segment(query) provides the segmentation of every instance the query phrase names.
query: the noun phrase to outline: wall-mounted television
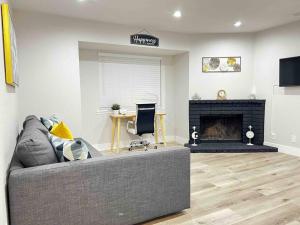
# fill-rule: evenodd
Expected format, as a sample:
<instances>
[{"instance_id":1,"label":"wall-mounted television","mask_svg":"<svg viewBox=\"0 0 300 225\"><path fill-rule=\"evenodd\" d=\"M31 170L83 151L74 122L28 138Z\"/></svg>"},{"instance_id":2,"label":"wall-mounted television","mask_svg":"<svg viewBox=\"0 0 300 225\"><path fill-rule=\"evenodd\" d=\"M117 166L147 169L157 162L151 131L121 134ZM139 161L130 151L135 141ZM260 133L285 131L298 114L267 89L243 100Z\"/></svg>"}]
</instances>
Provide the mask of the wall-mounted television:
<instances>
[{"instance_id":1,"label":"wall-mounted television","mask_svg":"<svg viewBox=\"0 0 300 225\"><path fill-rule=\"evenodd\" d=\"M295 57L289 58L280 59L280 70L279 86L281 87L296 86L300 86L300 55L299 57Z\"/></svg>"}]
</instances>

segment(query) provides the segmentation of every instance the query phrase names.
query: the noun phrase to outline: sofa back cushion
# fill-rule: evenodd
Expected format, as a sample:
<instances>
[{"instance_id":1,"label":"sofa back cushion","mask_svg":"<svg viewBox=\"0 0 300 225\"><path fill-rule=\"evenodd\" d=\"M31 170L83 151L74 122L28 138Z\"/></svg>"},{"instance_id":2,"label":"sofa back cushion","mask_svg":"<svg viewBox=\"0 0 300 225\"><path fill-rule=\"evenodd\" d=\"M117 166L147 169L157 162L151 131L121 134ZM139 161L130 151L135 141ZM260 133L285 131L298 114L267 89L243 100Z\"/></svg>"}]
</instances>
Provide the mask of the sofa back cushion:
<instances>
[{"instance_id":1,"label":"sofa back cushion","mask_svg":"<svg viewBox=\"0 0 300 225\"><path fill-rule=\"evenodd\" d=\"M16 147L16 155L20 162L26 167L30 167L48 164L57 163L58 161L56 155L52 146L48 139L47 135L40 129L36 129L33 125L29 127L29 124L25 123L25 127L19 140Z\"/></svg>"},{"instance_id":2,"label":"sofa back cushion","mask_svg":"<svg viewBox=\"0 0 300 225\"><path fill-rule=\"evenodd\" d=\"M23 123L23 128L24 130L29 129L36 129L40 130L45 134L49 133L48 132L47 128L46 128L36 116L32 115L29 116L28 115Z\"/></svg>"}]
</instances>

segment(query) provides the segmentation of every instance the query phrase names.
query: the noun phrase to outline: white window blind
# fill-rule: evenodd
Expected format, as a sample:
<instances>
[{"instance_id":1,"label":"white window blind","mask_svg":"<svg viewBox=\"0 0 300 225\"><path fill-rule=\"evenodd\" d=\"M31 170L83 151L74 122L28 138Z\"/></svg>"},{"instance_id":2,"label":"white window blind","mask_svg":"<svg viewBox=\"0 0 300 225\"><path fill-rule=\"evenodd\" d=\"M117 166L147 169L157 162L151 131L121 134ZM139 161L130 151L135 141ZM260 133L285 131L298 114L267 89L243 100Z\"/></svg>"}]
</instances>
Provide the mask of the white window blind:
<instances>
[{"instance_id":1,"label":"white window blind","mask_svg":"<svg viewBox=\"0 0 300 225\"><path fill-rule=\"evenodd\" d=\"M99 53L99 67L100 97L100 108L105 109L109 108L112 104L117 103L121 105L121 107L131 110L135 110L135 104L139 102L156 102L158 106L160 106L161 98L161 63L160 58L137 56L125 55L103 54Z\"/></svg>"}]
</instances>

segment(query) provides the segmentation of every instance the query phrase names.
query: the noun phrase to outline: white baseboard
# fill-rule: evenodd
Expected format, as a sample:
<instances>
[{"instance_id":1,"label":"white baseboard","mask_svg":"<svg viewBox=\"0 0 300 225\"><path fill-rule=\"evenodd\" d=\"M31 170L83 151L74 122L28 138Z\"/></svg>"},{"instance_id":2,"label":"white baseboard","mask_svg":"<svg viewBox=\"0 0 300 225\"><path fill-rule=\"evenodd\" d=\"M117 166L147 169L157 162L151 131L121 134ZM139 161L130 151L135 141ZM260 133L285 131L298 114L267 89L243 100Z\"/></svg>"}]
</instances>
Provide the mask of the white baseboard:
<instances>
[{"instance_id":1,"label":"white baseboard","mask_svg":"<svg viewBox=\"0 0 300 225\"><path fill-rule=\"evenodd\" d=\"M98 144L93 144L92 146L98 150L98 151L102 151L109 150L111 147L111 143L100 143ZM173 136L166 136L166 141L169 142L177 142L178 144L177 137ZM120 148L125 148L129 147L129 144L130 140L126 141L124 141L120 142ZM154 143L154 138L149 138L151 139L146 139L151 142L149 143Z\"/></svg>"},{"instance_id":2,"label":"white baseboard","mask_svg":"<svg viewBox=\"0 0 300 225\"><path fill-rule=\"evenodd\" d=\"M268 142L264 142L264 144L269 146L276 147L277 147L279 152L287 154L296 156L300 157L300 148L298 148L291 146L281 145L276 143Z\"/></svg>"}]
</instances>

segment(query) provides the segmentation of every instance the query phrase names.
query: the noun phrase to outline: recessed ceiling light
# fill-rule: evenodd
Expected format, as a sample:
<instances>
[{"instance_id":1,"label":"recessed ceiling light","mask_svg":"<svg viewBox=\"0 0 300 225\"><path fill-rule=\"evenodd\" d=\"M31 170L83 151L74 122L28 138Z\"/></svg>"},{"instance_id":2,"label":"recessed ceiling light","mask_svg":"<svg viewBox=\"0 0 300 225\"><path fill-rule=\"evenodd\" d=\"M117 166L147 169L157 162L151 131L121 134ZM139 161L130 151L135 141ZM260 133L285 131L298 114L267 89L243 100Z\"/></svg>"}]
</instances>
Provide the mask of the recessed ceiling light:
<instances>
[{"instance_id":1,"label":"recessed ceiling light","mask_svg":"<svg viewBox=\"0 0 300 225\"><path fill-rule=\"evenodd\" d=\"M240 27L242 24L242 22L240 21L236 21L234 24L235 27Z\"/></svg>"},{"instance_id":2,"label":"recessed ceiling light","mask_svg":"<svg viewBox=\"0 0 300 225\"><path fill-rule=\"evenodd\" d=\"M173 14L174 17L177 18L181 18L182 16L182 14L180 10L176 10Z\"/></svg>"}]
</instances>

